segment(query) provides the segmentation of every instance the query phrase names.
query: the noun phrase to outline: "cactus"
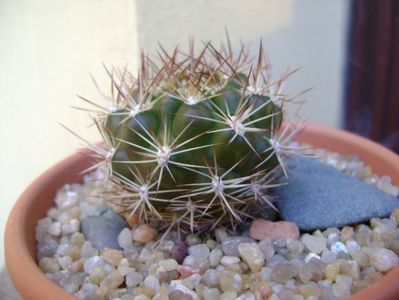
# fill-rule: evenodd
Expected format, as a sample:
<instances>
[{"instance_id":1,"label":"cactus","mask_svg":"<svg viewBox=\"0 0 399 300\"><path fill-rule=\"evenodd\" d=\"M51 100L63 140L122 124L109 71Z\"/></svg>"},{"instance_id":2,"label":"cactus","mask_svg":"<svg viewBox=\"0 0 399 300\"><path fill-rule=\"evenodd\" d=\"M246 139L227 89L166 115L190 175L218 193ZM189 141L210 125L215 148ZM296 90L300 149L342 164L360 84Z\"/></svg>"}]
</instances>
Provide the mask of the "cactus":
<instances>
[{"instance_id":1,"label":"cactus","mask_svg":"<svg viewBox=\"0 0 399 300\"><path fill-rule=\"evenodd\" d=\"M187 54L177 49L169 53L161 47L158 64L147 56L142 54L140 69L136 78L125 70L121 72L106 69L113 83L114 106L109 110L86 100L102 110L95 115L95 121L104 140L104 145L94 147L100 161L97 165L107 165L108 175L117 188L117 193L107 198L114 206L143 222L147 222L159 226L177 226L187 231L200 231L212 228L219 224L234 226L256 216L265 208L274 207L266 191L275 184L274 180L281 170L285 171L283 160L289 150L284 143L292 136L290 129L280 130L282 125L284 96L281 92L282 83L287 76L272 82L261 44L256 60L249 59L247 50L243 45L238 55L234 56L229 43L218 51L211 43L204 44L200 52L195 54L193 42Z\"/></svg>"}]
</instances>

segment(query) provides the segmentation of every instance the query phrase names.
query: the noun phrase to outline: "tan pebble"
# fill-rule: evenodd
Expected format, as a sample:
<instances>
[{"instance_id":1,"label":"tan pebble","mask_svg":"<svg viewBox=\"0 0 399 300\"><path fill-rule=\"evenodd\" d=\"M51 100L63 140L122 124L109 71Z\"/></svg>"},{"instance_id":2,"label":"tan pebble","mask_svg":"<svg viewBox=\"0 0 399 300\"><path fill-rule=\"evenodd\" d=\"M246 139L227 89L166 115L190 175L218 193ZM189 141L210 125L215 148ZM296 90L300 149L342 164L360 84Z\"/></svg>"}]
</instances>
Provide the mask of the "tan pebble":
<instances>
[{"instance_id":1,"label":"tan pebble","mask_svg":"<svg viewBox=\"0 0 399 300\"><path fill-rule=\"evenodd\" d=\"M319 298L321 294L317 284L315 283L308 283L306 284L300 285L298 289L300 294L306 299L312 296L316 297L317 299Z\"/></svg>"},{"instance_id":2,"label":"tan pebble","mask_svg":"<svg viewBox=\"0 0 399 300\"><path fill-rule=\"evenodd\" d=\"M151 288L143 287L138 287L133 289L134 293L138 295L142 294L145 295L151 299L153 297L154 293L154 292Z\"/></svg>"},{"instance_id":3,"label":"tan pebble","mask_svg":"<svg viewBox=\"0 0 399 300\"><path fill-rule=\"evenodd\" d=\"M256 290L255 291L255 296L256 300L267 300L272 294L272 289L269 284L263 281L261 281L258 285Z\"/></svg>"},{"instance_id":4,"label":"tan pebble","mask_svg":"<svg viewBox=\"0 0 399 300\"><path fill-rule=\"evenodd\" d=\"M136 214L135 214L131 216L130 212L126 212L122 214L128 224L131 228L135 227L139 222L140 220L138 215Z\"/></svg>"},{"instance_id":5,"label":"tan pebble","mask_svg":"<svg viewBox=\"0 0 399 300\"><path fill-rule=\"evenodd\" d=\"M159 291L153 298L153 300L169 300L168 292L166 288L165 287L161 287Z\"/></svg>"},{"instance_id":6,"label":"tan pebble","mask_svg":"<svg viewBox=\"0 0 399 300\"><path fill-rule=\"evenodd\" d=\"M262 219L256 219L251 223L250 232L250 237L257 240L263 240L268 238L273 240L280 239L289 239L287 238L295 239L299 239L299 229L295 223L285 221L273 222Z\"/></svg>"},{"instance_id":7,"label":"tan pebble","mask_svg":"<svg viewBox=\"0 0 399 300\"><path fill-rule=\"evenodd\" d=\"M74 261L80 258L80 248L79 246L71 245L70 245L68 250L67 255L71 257L73 261Z\"/></svg>"},{"instance_id":8,"label":"tan pebble","mask_svg":"<svg viewBox=\"0 0 399 300\"><path fill-rule=\"evenodd\" d=\"M390 218L396 220L397 224L399 224L399 208L398 208L394 209L394 210L391 215Z\"/></svg>"},{"instance_id":9,"label":"tan pebble","mask_svg":"<svg viewBox=\"0 0 399 300\"><path fill-rule=\"evenodd\" d=\"M192 296L183 292L182 292L178 290L174 290L170 292L168 296L169 298L169 300L193 300Z\"/></svg>"},{"instance_id":10,"label":"tan pebble","mask_svg":"<svg viewBox=\"0 0 399 300\"><path fill-rule=\"evenodd\" d=\"M108 249L108 248L102 251L104 252L100 253L104 260L112 265L117 266L123 257L123 255L122 251L114 249Z\"/></svg>"},{"instance_id":11,"label":"tan pebble","mask_svg":"<svg viewBox=\"0 0 399 300\"><path fill-rule=\"evenodd\" d=\"M155 229L146 224L142 224L132 230L132 237L133 241L139 242L142 243L147 243L153 240L155 237L157 233Z\"/></svg>"},{"instance_id":12,"label":"tan pebble","mask_svg":"<svg viewBox=\"0 0 399 300\"><path fill-rule=\"evenodd\" d=\"M89 280L90 278L91 283L99 285L101 282L105 277L107 275L105 271L101 268L94 268L90 273Z\"/></svg>"},{"instance_id":13,"label":"tan pebble","mask_svg":"<svg viewBox=\"0 0 399 300\"><path fill-rule=\"evenodd\" d=\"M341 233L341 239L344 243L345 242L349 240L353 239L354 235L354 229L352 227L346 226L342 228Z\"/></svg>"},{"instance_id":14,"label":"tan pebble","mask_svg":"<svg viewBox=\"0 0 399 300\"><path fill-rule=\"evenodd\" d=\"M336 277L339 273L340 272L340 268L339 264L334 264L336 263L328 265L327 266L325 270L325 275L326 279L331 280L333 282L334 282Z\"/></svg>"},{"instance_id":15,"label":"tan pebble","mask_svg":"<svg viewBox=\"0 0 399 300\"><path fill-rule=\"evenodd\" d=\"M78 259L67 267L67 270L74 273L81 272L83 270L84 260L82 259Z\"/></svg>"},{"instance_id":16,"label":"tan pebble","mask_svg":"<svg viewBox=\"0 0 399 300\"><path fill-rule=\"evenodd\" d=\"M60 265L57 260L47 257L43 257L45 258L40 259L39 264L40 269L45 273L54 273L59 271L60 269Z\"/></svg>"},{"instance_id":17,"label":"tan pebble","mask_svg":"<svg viewBox=\"0 0 399 300\"><path fill-rule=\"evenodd\" d=\"M242 243L238 245L238 250L243 260L247 263L251 270L251 271L255 273L260 271L260 270L263 266L265 262L264 256L259 247L258 244L252 243Z\"/></svg>"},{"instance_id":18,"label":"tan pebble","mask_svg":"<svg viewBox=\"0 0 399 300\"><path fill-rule=\"evenodd\" d=\"M197 274L200 273L200 268L198 267L190 266L178 265L176 269L183 278L187 277L193 274Z\"/></svg>"}]
</instances>

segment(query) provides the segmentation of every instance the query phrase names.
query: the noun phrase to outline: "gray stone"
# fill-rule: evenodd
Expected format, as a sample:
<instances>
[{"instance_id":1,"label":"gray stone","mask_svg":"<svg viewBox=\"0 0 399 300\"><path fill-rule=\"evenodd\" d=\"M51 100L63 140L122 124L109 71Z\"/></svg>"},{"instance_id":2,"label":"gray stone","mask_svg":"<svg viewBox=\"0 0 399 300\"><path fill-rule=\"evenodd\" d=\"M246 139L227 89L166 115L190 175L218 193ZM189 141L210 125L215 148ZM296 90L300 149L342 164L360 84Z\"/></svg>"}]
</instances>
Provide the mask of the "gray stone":
<instances>
[{"instance_id":1,"label":"gray stone","mask_svg":"<svg viewBox=\"0 0 399 300\"><path fill-rule=\"evenodd\" d=\"M82 232L95 248L101 250L105 248L120 249L117 239L119 234L125 226L125 220L120 216L107 207L105 210L98 210L103 212L96 215L87 216L81 219L81 228Z\"/></svg>"},{"instance_id":2,"label":"gray stone","mask_svg":"<svg viewBox=\"0 0 399 300\"><path fill-rule=\"evenodd\" d=\"M332 167L312 158L295 158L290 160L286 163L289 171L288 182L289 184L281 186L274 190L275 195L279 198L276 202L282 218L288 221L295 222L301 230L308 231L332 227L340 227L356 223L367 221L374 217L382 218L388 216L395 208L399 207L399 199L387 194L364 182L356 178L339 171ZM286 181L285 178L280 181Z\"/></svg>"}]
</instances>

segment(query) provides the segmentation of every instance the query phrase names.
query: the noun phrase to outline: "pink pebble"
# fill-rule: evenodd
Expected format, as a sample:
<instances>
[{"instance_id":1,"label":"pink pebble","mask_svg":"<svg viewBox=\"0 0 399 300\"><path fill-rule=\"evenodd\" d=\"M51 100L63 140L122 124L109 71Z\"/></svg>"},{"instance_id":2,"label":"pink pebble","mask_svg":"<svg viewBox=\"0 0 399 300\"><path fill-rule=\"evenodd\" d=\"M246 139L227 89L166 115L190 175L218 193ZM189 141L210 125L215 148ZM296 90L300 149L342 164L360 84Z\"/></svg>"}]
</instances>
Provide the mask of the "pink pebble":
<instances>
[{"instance_id":1,"label":"pink pebble","mask_svg":"<svg viewBox=\"0 0 399 300\"><path fill-rule=\"evenodd\" d=\"M182 277L184 278L196 273L200 273L200 269L199 267L189 266L182 265L178 265L177 268L177 270Z\"/></svg>"},{"instance_id":2,"label":"pink pebble","mask_svg":"<svg viewBox=\"0 0 399 300\"><path fill-rule=\"evenodd\" d=\"M298 228L295 223L285 221L273 222L262 219L255 219L252 223L250 229L250 237L257 240L263 240L267 238L274 240L279 239L288 239L286 238L298 239L300 233Z\"/></svg>"}]
</instances>

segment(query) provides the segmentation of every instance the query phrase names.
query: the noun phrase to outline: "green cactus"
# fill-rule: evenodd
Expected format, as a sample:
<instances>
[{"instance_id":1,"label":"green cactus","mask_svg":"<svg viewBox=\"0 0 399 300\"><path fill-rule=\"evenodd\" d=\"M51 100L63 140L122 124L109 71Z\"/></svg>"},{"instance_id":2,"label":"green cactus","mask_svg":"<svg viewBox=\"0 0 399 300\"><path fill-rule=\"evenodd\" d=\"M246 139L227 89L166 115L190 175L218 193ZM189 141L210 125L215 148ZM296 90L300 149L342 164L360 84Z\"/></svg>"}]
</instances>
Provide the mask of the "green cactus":
<instances>
[{"instance_id":1,"label":"green cactus","mask_svg":"<svg viewBox=\"0 0 399 300\"><path fill-rule=\"evenodd\" d=\"M112 80L115 97L115 106L96 115L95 119L104 139L106 149L96 153L108 167L110 179L119 187L117 196L112 196L108 199L142 222L168 226L177 225L188 231L209 229L217 224L233 225L257 216L264 207L274 207L266 190L273 185L276 171L283 169L284 149L280 130L283 118L282 106L284 98L280 91L281 81L271 82L261 46L259 50L258 59L252 64L243 46L238 56L234 56L230 47L218 50L210 43L206 43L199 54L195 55L192 46L187 54L176 50L170 54L161 48L159 56L160 66L142 54L141 67L136 78L126 72L107 71ZM283 137L290 135L283 132Z\"/></svg>"}]
</instances>

